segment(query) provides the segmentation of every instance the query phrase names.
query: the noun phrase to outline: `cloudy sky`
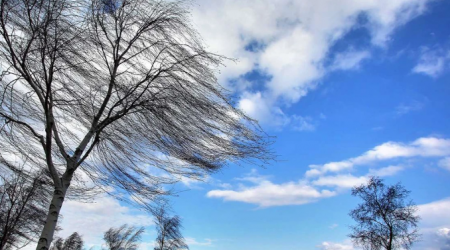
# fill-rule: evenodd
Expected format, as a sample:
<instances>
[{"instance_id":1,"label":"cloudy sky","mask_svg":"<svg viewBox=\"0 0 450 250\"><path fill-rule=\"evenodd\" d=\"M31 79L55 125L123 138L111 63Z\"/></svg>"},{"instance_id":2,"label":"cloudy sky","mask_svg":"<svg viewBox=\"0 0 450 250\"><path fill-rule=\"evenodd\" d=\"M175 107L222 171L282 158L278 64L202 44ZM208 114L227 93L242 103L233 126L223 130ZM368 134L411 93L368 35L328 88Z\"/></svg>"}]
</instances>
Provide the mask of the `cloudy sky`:
<instances>
[{"instance_id":1,"label":"cloudy sky","mask_svg":"<svg viewBox=\"0 0 450 250\"><path fill-rule=\"evenodd\" d=\"M234 93L236 105L258 121L269 134L278 137L273 147L280 160L265 168L254 166L231 166L201 182L185 180L177 186L177 190L187 190L172 198L174 211L182 217L184 226L183 232L192 250L270 250L275 249L298 250L302 249L347 250L355 249L347 237L352 222L347 213L360 202L349 194L351 187L365 182L370 175L382 176L389 184L400 182L411 191L411 197L420 207L422 241L413 249L450 249L450 97L450 0L275 0L193 0L192 11L193 23L202 36L210 51L238 60L226 63L218 76L220 83ZM99 197L93 205L69 200L64 204L61 237L78 230L89 244L100 244L102 233L110 227L128 223L147 227L142 249L151 249L155 234L150 217L107 197Z\"/></svg>"}]
</instances>

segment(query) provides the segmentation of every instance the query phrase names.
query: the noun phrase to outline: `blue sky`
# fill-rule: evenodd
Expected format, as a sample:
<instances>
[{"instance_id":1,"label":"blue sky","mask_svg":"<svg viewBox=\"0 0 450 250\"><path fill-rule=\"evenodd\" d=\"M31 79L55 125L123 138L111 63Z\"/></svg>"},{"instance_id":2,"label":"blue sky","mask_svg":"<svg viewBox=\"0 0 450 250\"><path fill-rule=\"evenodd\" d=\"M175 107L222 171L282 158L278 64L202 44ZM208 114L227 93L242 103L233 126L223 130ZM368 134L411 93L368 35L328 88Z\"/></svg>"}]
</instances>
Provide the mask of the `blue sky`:
<instances>
[{"instance_id":1,"label":"blue sky","mask_svg":"<svg viewBox=\"0 0 450 250\"><path fill-rule=\"evenodd\" d=\"M280 160L264 168L246 165L230 166L200 182L183 179L176 188L184 191L171 198L174 212L182 217L184 226L183 232L192 250L305 249L346 250L356 249L347 238L352 222L347 213L360 202L350 195L350 187L366 182L368 175L380 175L390 184L400 182L411 191L411 198L419 205L423 238L414 249L450 249L450 108L450 14L450 0L316 0L278 0L218 1L198 0L193 2L191 9L193 22L210 51L237 58L237 62L226 61L218 76L219 82L232 92L237 106L256 119L269 134L277 137L273 147ZM61 237L78 230L89 244L101 243L101 233L110 227L125 223L148 226L142 249L151 249L155 234L150 217L107 197L101 197L92 205L69 200L64 205Z\"/></svg>"}]
</instances>

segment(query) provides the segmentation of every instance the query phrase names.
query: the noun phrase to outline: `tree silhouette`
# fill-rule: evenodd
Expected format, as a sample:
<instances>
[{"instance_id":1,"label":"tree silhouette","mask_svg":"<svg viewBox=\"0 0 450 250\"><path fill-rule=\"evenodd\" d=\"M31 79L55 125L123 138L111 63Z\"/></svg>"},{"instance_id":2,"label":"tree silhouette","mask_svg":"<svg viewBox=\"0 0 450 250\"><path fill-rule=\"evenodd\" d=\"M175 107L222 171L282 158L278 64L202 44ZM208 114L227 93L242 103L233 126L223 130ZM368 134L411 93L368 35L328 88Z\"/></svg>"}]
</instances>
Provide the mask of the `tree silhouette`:
<instances>
[{"instance_id":1,"label":"tree silhouette","mask_svg":"<svg viewBox=\"0 0 450 250\"><path fill-rule=\"evenodd\" d=\"M268 149L271 141L260 129L256 123L234 107L228 95L217 82L214 71L224 57L207 52L189 21L187 6L181 1L129 0L114 1L114 7L102 0L2 0L0 4L0 139L0 155L7 161L14 155L29 155L29 166L46 168L52 178L54 190L45 225L40 237L37 249L49 249L61 208L70 187L77 183L77 175L84 178L118 198L141 205L150 210L160 195L169 193L160 185L173 182L181 176L194 177L217 170L231 162L246 161L257 164L264 163L273 158ZM166 171L169 175L154 175L154 168Z\"/></svg>"},{"instance_id":2,"label":"tree silhouette","mask_svg":"<svg viewBox=\"0 0 450 250\"><path fill-rule=\"evenodd\" d=\"M367 185L362 185L352 189L352 195L359 197L364 201L358 207L350 212L350 216L357 222L357 226L351 226L352 234L349 235L355 244L366 249L374 250L383 249L391 250L396 249L410 249L413 243L418 240L417 222L419 221L419 217L415 214L417 209L412 201L406 201L410 192L401 185L386 186L380 178L376 177L371 177Z\"/></svg>"},{"instance_id":3,"label":"tree silhouette","mask_svg":"<svg viewBox=\"0 0 450 250\"><path fill-rule=\"evenodd\" d=\"M19 171L15 173L2 170L2 174L0 174L0 250L7 249L18 249L37 239L45 223L46 213L49 202L48 195L49 193L47 189L49 185L48 181L43 174L34 175L30 175L25 171Z\"/></svg>"},{"instance_id":4,"label":"tree silhouette","mask_svg":"<svg viewBox=\"0 0 450 250\"><path fill-rule=\"evenodd\" d=\"M111 228L104 233L104 239L108 250L135 250L138 248L138 244L141 238L141 235L144 231L144 227L138 228L125 224L118 228Z\"/></svg>"},{"instance_id":5,"label":"tree silhouette","mask_svg":"<svg viewBox=\"0 0 450 250\"><path fill-rule=\"evenodd\" d=\"M181 225L181 219L177 216L172 217L168 216L166 207L162 206L154 214L157 231L156 247L153 250L174 250L189 249L188 245L186 244L184 239L180 231Z\"/></svg>"},{"instance_id":6,"label":"tree silhouette","mask_svg":"<svg viewBox=\"0 0 450 250\"><path fill-rule=\"evenodd\" d=\"M82 250L83 248L84 243L81 236L76 232L73 232L69 237L64 240L63 238L59 238L59 237L53 242L51 247L50 250Z\"/></svg>"}]
</instances>

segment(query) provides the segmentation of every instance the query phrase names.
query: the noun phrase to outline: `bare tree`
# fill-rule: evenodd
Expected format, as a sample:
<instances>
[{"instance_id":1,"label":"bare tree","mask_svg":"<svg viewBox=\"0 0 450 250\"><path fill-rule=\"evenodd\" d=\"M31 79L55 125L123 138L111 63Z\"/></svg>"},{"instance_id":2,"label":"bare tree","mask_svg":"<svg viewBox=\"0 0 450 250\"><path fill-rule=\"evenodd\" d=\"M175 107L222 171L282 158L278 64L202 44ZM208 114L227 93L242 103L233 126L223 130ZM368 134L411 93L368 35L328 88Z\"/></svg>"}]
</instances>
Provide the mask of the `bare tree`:
<instances>
[{"instance_id":1,"label":"bare tree","mask_svg":"<svg viewBox=\"0 0 450 250\"><path fill-rule=\"evenodd\" d=\"M73 232L69 237L64 240L63 238L59 238L59 237L53 242L51 248L50 246L50 250L82 250L83 248L84 243L81 236L76 232Z\"/></svg>"},{"instance_id":2,"label":"bare tree","mask_svg":"<svg viewBox=\"0 0 450 250\"><path fill-rule=\"evenodd\" d=\"M357 222L356 226L351 227L353 232L349 235L355 244L366 249L374 250L383 249L391 250L396 249L410 249L413 243L418 240L419 235L417 229L417 225L419 218L416 214L417 208L412 201L406 201L410 192L401 185L386 186L380 178L372 176L367 185L362 185L352 189L352 195L359 197L363 199L363 203L359 204L358 207L350 212L350 216Z\"/></svg>"},{"instance_id":3,"label":"bare tree","mask_svg":"<svg viewBox=\"0 0 450 250\"><path fill-rule=\"evenodd\" d=\"M40 237L37 249L48 249L52 241L59 213L69 188L76 183L77 174L119 198L130 197L128 200L152 209L151 202L167 192L159 186L182 176L194 177L219 169L230 162L246 160L253 163L264 163L273 158L268 149L271 140L261 131L256 123L234 107L227 94L219 85L215 77L215 69L223 58L206 51L189 21L187 6L181 1L124 0L2 0L0 4L0 66L1 70L0 101L0 154L6 161L13 155L30 155L30 166L47 168L53 182L54 190L45 225ZM155 167L166 171L175 178L166 178L153 174Z\"/></svg>"},{"instance_id":4,"label":"bare tree","mask_svg":"<svg viewBox=\"0 0 450 250\"><path fill-rule=\"evenodd\" d=\"M167 213L167 208L162 205L154 214L157 231L156 248L155 246L154 250L174 250L189 249L188 245L186 244L185 240L180 231L181 225L181 219L177 216L170 217Z\"/></svg>"},{"instance_id":5,"label":"bare tree","mask_svg":"<svg viewBox=\"0 0 450 250\"><path fill-rule=\"evenodd\" d=\"M4 173L0 174L0 250L7 249L18 249L37 239L45 223L46 213L49 202L48 195L50 194L46 188L48 181L43 175L35 175L29 176L25 171L21 171L14 173L8 173Z\"/></svg>"},{"instance_id":6,"label":"bare tree","mask_svg":"<svg viewBox=\"0 0 450 250\"><path fill-rule=\"evenodd\" d=\"M104 239L108 250L135 250L138 248L138 244L141 238L141 235L144 231L144 227L138 228L125 224L118 228L111 228L104 233Z\"/></svg>"}]
</instances>

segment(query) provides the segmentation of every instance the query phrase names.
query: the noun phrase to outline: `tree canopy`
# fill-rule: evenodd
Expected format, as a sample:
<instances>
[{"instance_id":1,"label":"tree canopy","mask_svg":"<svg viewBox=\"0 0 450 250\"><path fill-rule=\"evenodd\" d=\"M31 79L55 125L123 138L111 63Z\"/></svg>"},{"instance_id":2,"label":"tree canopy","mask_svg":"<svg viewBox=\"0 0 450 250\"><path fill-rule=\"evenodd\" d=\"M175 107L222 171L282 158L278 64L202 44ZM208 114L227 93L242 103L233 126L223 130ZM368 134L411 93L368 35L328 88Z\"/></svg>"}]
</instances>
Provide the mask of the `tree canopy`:
<instances>
[{"instance_id":1,"label":"tree canopy","mask_svg":"<svg viewBox=\"0 0 450 250\"><path fill-rule=\"evenodd\" d=\"M390 186L385 185L381 179L377 177L371 177L368 183L352 189L352 195L362 198L363 202L350 212L350 216L355 220L357 224L351 227L352 231L350 235L355 244L369 250L388 249L386 250L401 249L410 249L413 243L418 240L419 235L417 229L417 225L419 218L416 214L417 208L412 201L407 200L409 193L400 183Z\"/></svg>"},{"instance_id":2,"label":"tree canopy","mask_svg":"<svg viewBox=\"0 0 450 250\"><path fill-rule=\"evenodd\" d=\"M44 229L37 249L46 249L52 241L58 215L69 188L82 180L88 180L116 197L141 205L151 210L151 202L168 191L160 185L172 182L181 176L194 177L217 170L229 163L243 160L264 164L273 157L268 148L272 141L260 129L256 122L235 108L227 92L219 85L215 76L217 67L224 58L206 51L198 35L190 23L188 6L182 1L130 0L2 0L0 6L0 154L5 161L10 161L13 154L30 158L29 165L35 168L46 168L53 182L54 192Z\"/></svg>"},{"instance_id":3,"label":"tree canopy","mask_svg":"<svg viewBox=\"0 0 450 250\"><path fill-rule=\"evenodd\" d=\"M177 216L169 216L168 211L166 207L160 207L154 214L157 233L156 244L154 250L185 250L190 249L186 243L184 238L181 233L181 219Z\"/></svg>"},{"instance_id":4,"label":"tree canopy","mask_svg":"<svg viewBox=\"0 0 450 250\"><path fill-rule=\"evenodd\" d=\"M11 249L18 249L28 244L33 241L37 241L40 233L45 223L45 217L49 203L48 180L44 174L30 174L25 171L19 171L15 173L0 173L0 250Z\"/></svg>"}]
</instances>

